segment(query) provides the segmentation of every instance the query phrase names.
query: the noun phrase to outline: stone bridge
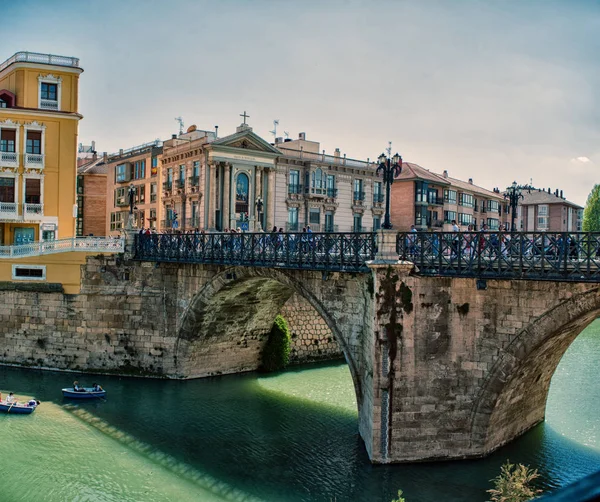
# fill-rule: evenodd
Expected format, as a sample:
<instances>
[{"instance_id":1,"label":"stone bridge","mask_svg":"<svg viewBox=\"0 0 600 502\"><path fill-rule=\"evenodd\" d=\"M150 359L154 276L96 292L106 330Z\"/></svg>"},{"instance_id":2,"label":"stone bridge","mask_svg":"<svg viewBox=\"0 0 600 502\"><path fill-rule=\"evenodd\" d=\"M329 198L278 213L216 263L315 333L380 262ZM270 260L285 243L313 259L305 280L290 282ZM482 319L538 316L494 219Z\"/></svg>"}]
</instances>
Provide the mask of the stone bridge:
<instances>
[{"instance_id":1,"label":"stone bridge","mask_svg":"<svg viewBox=\"0 0 600 502\"><path fill-rule=\"evenodd\" d=\"M123 255L90 259L82 271L82 289L80 295L66 295L58 291L8 289L3 292L4 302L0 309L0 337L4 348L0 362L53 368L191 378L254 370L259 366L260 352L276 314L293 293L303 296L324 319L344 352L356 390L360 432L371 460L376 463L453 459L484 456L543 420L549 385L557 364L574 338L600 313L600 284L555 281L422 276L413 263L398 261L394 242L383 234L377 258L362 269L330 271L279 267L139 261Z\"/></svg>"}]
</instances>

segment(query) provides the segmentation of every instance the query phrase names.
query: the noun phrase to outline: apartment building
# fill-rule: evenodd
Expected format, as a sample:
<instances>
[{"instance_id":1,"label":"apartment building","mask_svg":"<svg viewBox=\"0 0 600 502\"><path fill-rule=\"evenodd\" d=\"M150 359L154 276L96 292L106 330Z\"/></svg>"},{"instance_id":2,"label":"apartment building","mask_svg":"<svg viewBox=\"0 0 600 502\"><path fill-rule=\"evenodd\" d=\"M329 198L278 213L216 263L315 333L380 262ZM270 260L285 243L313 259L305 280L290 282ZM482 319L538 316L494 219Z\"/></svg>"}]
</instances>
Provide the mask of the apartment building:
<instances>
[{"instance_id":1,"label":"apartment building","mask_svg":"<svg viewBox=\"0 0 600 502\"><path fill-rule=\"evenodd\" d=\"M160 196L162 180L162 172L160 167L163 149L161 140L155 141L132 147L107 156L106 161L107 169L106 190L107 196L105 233L112 236L120 235L122 230L126 228L129 218L129 191L133 189L134 201L133 221L132 225L136 228L154 228L158 230L162 211Z\"/></svg>"},{"instance_id":2,"label":"apartment building","mask_svg":"<svg viewBox=\"0 0 600 502\"><path fill-rule=\"evenodd\" d=\"M450 231L452 227L451 223L454 219L462 230L471 225L479 230L485 223L489 230L495 230L509 221L508 204L498 189L488 190L476 185L471 178L466 182L449 176L447 171L437 174L413 163L403 162L401 175L395 180L391 188L390 212L393 228L402 231L408 231L413 224L417 230L429 230Z\"/></svg>"},{"instance_id":3,"label":"apartment building","mask_svg":"<svg viewBox=\"0 0 600 502\"><path fill-rule=\"evenodd\" d=\"M106 236L107 179L108 168L105 155L99 156L95 149L95 144L85 148L81 143L78 150L77 167L77 182L76 186L77 196L76 236Z\"/></svg>"},{"instance_id":4,"label":"apartment building","mask_svg":"<svg viewBox=\"0 0 600 502\"><path fill-rule=\"evenodd\" d=\"M583 215L583 207L564 199L562 190L556 189L553 193L549 187L547 191L543 189L534 189L529 192L523 191L523 198L519 202L516 223L516 227L521 231L534 232L534 231L563 232L581 231Z\"/></svg>"}]
</instances>

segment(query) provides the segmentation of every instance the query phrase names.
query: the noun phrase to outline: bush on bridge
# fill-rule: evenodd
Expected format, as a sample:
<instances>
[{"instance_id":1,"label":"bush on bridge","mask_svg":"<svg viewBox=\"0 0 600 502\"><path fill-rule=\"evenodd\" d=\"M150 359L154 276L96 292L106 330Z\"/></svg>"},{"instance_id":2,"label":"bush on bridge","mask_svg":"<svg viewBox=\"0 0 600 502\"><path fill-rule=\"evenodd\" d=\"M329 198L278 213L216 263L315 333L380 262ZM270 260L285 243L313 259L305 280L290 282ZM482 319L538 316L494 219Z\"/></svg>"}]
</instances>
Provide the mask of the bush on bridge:
<instances>
[{"instance_id":1,"label":"bush on bridge","mask_svg":"<svg viewBox=\"0 0 600 502\"><path fill-rule=\"evenodd\" d=\"M267 341L262 353L262 361L261 370L268 372L277 371L286 367L289 361L289 357L291 349L291 340L290 331L286 320L279 314L275 319Z\"/></svg>"}]
</instances>

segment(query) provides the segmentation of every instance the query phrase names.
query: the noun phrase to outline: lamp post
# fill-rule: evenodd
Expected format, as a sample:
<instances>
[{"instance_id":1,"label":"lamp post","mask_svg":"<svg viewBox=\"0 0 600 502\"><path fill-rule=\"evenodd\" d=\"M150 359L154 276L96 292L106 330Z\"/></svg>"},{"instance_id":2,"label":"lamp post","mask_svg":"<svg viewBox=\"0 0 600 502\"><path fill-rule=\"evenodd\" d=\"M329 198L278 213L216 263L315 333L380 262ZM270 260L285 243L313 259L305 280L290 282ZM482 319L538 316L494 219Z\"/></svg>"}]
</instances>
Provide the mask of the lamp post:
<instances>
[{"instance_id":1,"label":"lamp post","mask_svg":"<svg viewBox=\"0 0 600 502\"><path fill-rule=\"evenodd\" d=\"M388 148L388 156L384 153L381 154L378 159L379 165L376 171L377 176L381 171L383 174L383 179L386 189L386 201L384 222L382 226L383 229L391 229L392 225L390 219L390 188L396 177L399 176L402 170L402 157L397 153L392 157L390 159L391 152L391 148Z\"/></svg>"},{"instance_id":2,"label":"lamp post","mask_svg":"<svg viewBox=\"0 0 600 502\"><path fill-rule=\"evenodd\" d=\"M256 199L255 203L257 216L258 223L258 227L257 230L260 231L262 230L262 213L263 207L264 205L261 197L260 196Z\"/></svg>"},{"instance_id":3,"label":"lamp post","mask_svg":"<svg viewBox=\"0 0 600 502\"><path fill-rule=\"evenodd\" d=\"M135 201L135 193L136 191L134 186L132 182L129 186L128 190L129 206L128 228L133 228L133 216Z\"/></svg>"},{"instance_id":4,"label":"lamp post","mask_svg":"<svg viewBox=\"0 0 600 502\"><path fill-rule=\"evenodd\" d=\"M527 190L529 194L531 190L531 186L527 185L522 186L518 185L516 181L513 181L512 185L507 188L504 194L504 198L509 201L509 204L511 208L511 232L515 232L515 221L518 204L520 199L524 198L523 194L523 190Z\"/></svg>"}]
</instances>

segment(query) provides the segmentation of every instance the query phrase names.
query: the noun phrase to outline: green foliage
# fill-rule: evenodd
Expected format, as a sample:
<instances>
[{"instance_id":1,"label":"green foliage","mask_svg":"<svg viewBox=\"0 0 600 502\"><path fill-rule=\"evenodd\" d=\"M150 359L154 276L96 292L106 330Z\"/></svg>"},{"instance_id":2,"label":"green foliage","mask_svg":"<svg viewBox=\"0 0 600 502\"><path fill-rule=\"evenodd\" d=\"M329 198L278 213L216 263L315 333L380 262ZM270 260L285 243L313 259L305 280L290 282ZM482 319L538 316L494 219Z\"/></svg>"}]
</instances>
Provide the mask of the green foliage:
<instances>
[{"instance_id":1,"label":"green foliage","mask_svg":"<svg viewBox=\"0 0 600 502\"><path fill-rule=\"evenodd\" d=\"M402 490L398 490L398 498L392 500L391 502L406 502L405 498L403 496L403 492Z\"/></svg>"},{"instance_id":2,"label":"green foliage","mask_svg":"<svg viewBox=\"0 0 600 502\"><path fill-rule=\"evenodd\" d=\"M541 490L530 487L531 482L540 476L536 469L533 470L528 467L521 464L513 465L507 460L501 469L501 473L493 480L494 484L494 488L486 491L491 495L490 502L524 502L529 501L537 497Z\"/></svg>"},{"instance_id":3,"label":"green foliage","mask_svg":"<svg viewBox=\"0 0 600 502\"><path fill-rule=\"evenodd\" d=\"M586 204L583 215L582 230L588 232L600 232L600 184L596 184L589 195Z\"/></svg>"},{"instance_id":4,"label":"green foliage","mask_svg":"<svg viewBox=\"0 0 600 502\"><path fill-rule=\"evenodd\" d=\"M277 371L286 367L289 361L289 357L291 349L291 339L289 327L285 319L279 314L275 319L267 341L262 353L262 361L261 370L268 372Z\"/></svg>"}]
</instances>

